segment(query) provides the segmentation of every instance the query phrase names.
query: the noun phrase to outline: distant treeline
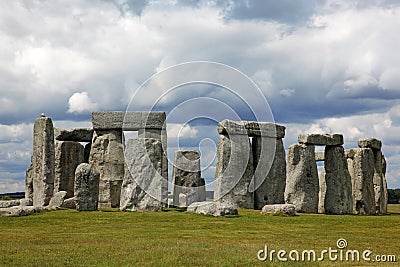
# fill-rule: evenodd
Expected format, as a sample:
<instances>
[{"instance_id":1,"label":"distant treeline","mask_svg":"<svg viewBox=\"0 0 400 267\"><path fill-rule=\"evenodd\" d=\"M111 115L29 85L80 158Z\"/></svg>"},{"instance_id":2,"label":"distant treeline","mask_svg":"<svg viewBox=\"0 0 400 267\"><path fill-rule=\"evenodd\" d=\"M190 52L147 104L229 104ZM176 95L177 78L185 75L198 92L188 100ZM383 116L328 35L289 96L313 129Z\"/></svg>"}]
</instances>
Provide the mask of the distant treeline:
<instances>
[{"instance_id":1,"label":"distant treeline","mask_svg":"<svg viewBox=\"0 0 400 267\"><path fill-rule=\"evenodd\" d=\"M391 204L399 204L400 202L400 188L396 189L388 189L388 203Z\"/></svg>"},{"instance_id":2,"label":"distant treeline","mask_svg":"<svg viewBox=\"0 0 400 267\"><path fill-rule=\"evenodd\" d=\"M25 192L16 192L12 193L4 193L0 194L0 199L9 199L7 198L14 199L21 199L25 197Z\"/></svg>"}]
</instances>

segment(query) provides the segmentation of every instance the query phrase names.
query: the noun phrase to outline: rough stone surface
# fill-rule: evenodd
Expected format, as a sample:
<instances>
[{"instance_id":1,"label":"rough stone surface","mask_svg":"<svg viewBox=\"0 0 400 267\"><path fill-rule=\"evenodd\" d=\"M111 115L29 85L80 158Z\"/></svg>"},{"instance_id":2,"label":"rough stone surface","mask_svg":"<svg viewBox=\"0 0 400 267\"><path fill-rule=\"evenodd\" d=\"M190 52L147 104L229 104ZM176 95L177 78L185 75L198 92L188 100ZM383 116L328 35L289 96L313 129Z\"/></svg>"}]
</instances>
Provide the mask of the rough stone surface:
<instances>
[{"instance_id":1,"label":"rough stone surface","mask_svg":"<svg viewBox=\"0 0 400 267\"><path fill-rule=\"evenodd\" d=\"M359 139L358 144L359 147L362 148L370 148L378 150L381 150L382 144L383 143L379 140L374 138L365 138L363 139Z\"/></svg>"},{"instance_id":2,"label":"rough stone surface","mask_svg":"<svg viewBox=\"0 0 400 267\"><path fill-rule=\"evenodd\" d=\"M113 111L108 112L92 112L92 122L94 130L116 130L137 131L144 128L149 129L163 129L166 118L165 112L133 112Z\"/></svg>"},{"instance_id":3,"label":"rough stone surface","mask_svg":"<svg viewBox=\"0 0 400 267\"><path fill-rule=\"evenodd\" d=\"M91 150L92 143L90 142L91 143L87 143L84 148L84 163L89 163L90 154Z\"/></svg>"},{"instance_id":4,"label":"rough stone surface","mask_svg":"<svg viewBox=\"0 0 400 267\"><path fill-rule=\"evenodd\" d=\"M300 134L298 137L298 142L302 144L316 145L323 146L327 145L332 146L337 146L342 145L344 144L343 135L339 134Z\"/></svg>"},{"instance_id":5,"label":"rough stone surface","mask_svg":"<svg viewBox=\"0 0 400 267\"><path fill-rule=\"evenodd\" d=\"M205 215L211 215L216 217L220 216L231 215L238 215L238 211L236 207L234 205L226 203L216 202L195 202L188 206L187 211Z\"/></svg>"},{"instance_id":6,"label":"rough stone surface","mask_svg":"<svg viewBox=\"0 0 400 267\"><path fill-rule=\"evenodd\" d=\"M345 150L345 156L348 158L353 159L358 152L358 149L356 148L351 149Z\"/></svg>"},{"instance_id":7,"label":"rough stone surface","mask_svg":"<svg viewBox=\"0 0 400 267\"><path fill-rule=\"evenodd\" d=\"M97 210L98 204L99 188L99 184L100 174L96 168L96 167L86 163L81 163L77 168L75 174L74 198L77 211L93 211Z\"/></svg>"},{"instance_id":8,"label":"rough stone surface","mask_svg":"<svg viewBox=\"0 0 400 267\"><path fill-rule=\"evenodd\" d=\"M326 181L325 176L326 174L324 169L322 169L322 170L319 174L319 194L318 213L325 213L325 204L326 186Z\"/></svg>"},{"instance_id":9,"label":"rough stone surface","mask_svg":"<svg viewBox=\"0 0 400 267\"><path fill-rule=\"evenodd\" d=\"M254 193L254 209L261 209L268 204L284 204L284 195L286 180L286 157L282 139L278 139L266 137L254 137L252 143L254 162L254 177L255 185L259 186ZM267 154L271 152L271 156ZM262 156L262 150L264 154Z\"/></svg>"},{"instance_id":10,"label":"rough stone surface","mask_svg":"<svg viewBox=\"0 0 400 267\"><path fill-rule=\"evenodd\" d=\"M63 208L72 209L76 209L75 198L76 197L70 197L72 198L65 199L63 203L60 207Z\"/></svg>"},{"instance_id":11,"label":"rough stone surface","mask_svg":"<svg viewBox=\"0 0 400 267\"><path fill-rule=\"evenodd\" d=\"M214 200L228 203L232 203L236 205L240 208L245 208L250 209L254 208L254 194L249 189L253 176L253 157L251 145L247 135L230 135L230 138L221 135L218 144L218 149L217 153L218 157L217 161L215 177Z\"/></svg>"},{"instance_id":12,"label":"rough stone surface","mask_svg":"<svg viewBox=\"0 0 400 267\"><path fill-rule=\"evenodd\" d=\"M15 207L5 208L0 208L0 217L3 216L26 216L32 213L37 213L41 211L46 209L46 208L39 206L33 207L35 206L13 206Z\"/></svg>"},{"instance_id":13,"label":"rough stone surface","mask_svg":"<svg viewBox=\"0 0 400 267\"><path fill-rule=\"evenodd\" d=\"M316 163L315 160L315 148L313 145L295 144L290 146L288 152L288 171L285 192L285 202L288 204L295 204L297 212L312 213L318 213L319 189L319 181Z\"/></svg>"},{"instance_id":14,"label":"rough stone surface","mask_svg":"<svg viewBox=\"0 0 400 267\"><path fill-rule=\"evenodd\" d=\"M25 183L26 185L25 194L25 198L30 200L33 204L33 180L34 174L33 169L33 165L31 164L28 168L26 172L26 179ZM33 162L33 158L31 158L31 162Z\"/></svg>"},{"instance_id":15,"label":"rough stone surface","mask_svg":"<svg viewBox=\"0 0 400 267\"><path fill-rule=\"evenodd\" d=\"M264 214L271 214L273 215L278 214L282 214L282 213L289 216L295 216L296 214L296 210L295 205L291 204L276 204L272 205L266 205L262 208L261 213Z\"/></svg>"},{"instance_id":16,"label":"rough stone surface","mask_svg":"<svg viewBox=\"0 0 400 267\"><path fill-rule=\"evenodd\" d=\"M68 141L87 142L91 142L93 134L93 129L89 128L76 128L68 129L58 128L54 128L54 131L55 139L59 141Z\"/></svg>"},{"instance_id":17,"label":"rough stone surface","mask_svg":"<svg viewBox=\"0 0 400 267\"><path fill-rule=\"evenodd\" d=\"M54 178L55 172L54 168L55 164L54 139L54 135L53 124L51 118L42 116L42 117L36 119L34 124L33 137L33 150L31 168L30 166L27 172L27 197L30 197L30 190L32 193L33 205L38 206L44 206L48 204L53 195L54 185Z\"/></svg>"},{"instance_id":18,"label":"rough stone surface","mask_svg":"<svg viewBox=\"0 0 400 267\"><path fill-rule=\"evenodd\" d=\"M126 164L127 163L124 180L122 184L120 209L124 211L161 211L163 206L163 198L166 194L162 191L165 190L167 181L162 176L162 162L163 154L162 145L159 140L151 138L139 138L135 139L129 139L126 144L125 152Z\"/></svg>"},{"instance_id":19,"label":"rough stone surface","mask_svg":"<svg viewBox=\"0 0 400 267\"><path fill-rule=\"evenodd\" d=\"M186 205L185 203L184 208L192 203L197 202L203 201L206 199L200 199L201 195L205 195L200 191L205 191L205 187L202 183L200 164L200 156L198 151L192 150L180 150L175 152L174 163L172 174L172 192L174 201L174 205L178 206L182 206L183 202L179 201L179 196L182 192L186 197Z\"/></svg>"},{"instance_id":20,"label":"rough stone surface","mask_svg":"<svg viewBox=\"0 0 400 267\"><path fill-rule=\"evenodd\" d=\"M285 134L285 127L274 123L266 122L244 121L234 121L225 119L218 124L218 130L219 134L224 135L247 135L256 137L258 136L262 136L274 138L284 138Z\"/></svg>"},{"instance_id":21,"label":"rough stone surface","mask_svg":"<svg viewBox=\"0 0 400 267\"><path fill-rule=\"evenodd\" d=\"M379 214L386 214L387 212L387 187L385 175L382 170L385 170L384 161L385 163L384 157L381 151L378 151L373 149L374 155L374 166L375 166L373 179L374 187L375 200L376 212Z\"/></svg>"},{"instance_id":22,"label":"rough stone surface","mask_svg":"<svg viewBox=\"0 0 400 267\"><path fill-rule=\"evenodd\" d=\"M0 208L6 208L15 206L19 206L20 204L20 200L9 200L5 201L0 201Z\"/></svg>"},{"instance_id":23,"label":"rough stone surface","mask_svg":"<svg viewBox=\"0 0 400 267\"><path fill-rule=\"evenodd\" d=\"M65 191L60 191L56 193L55 193L50 201L49 205L47 206L50 208L58 208L62 206L65 198L66 198L67 194L67 192Z\"/></svg>"},{"instance_id":24,"label":"rough stone surface","mask_svg":"<svg viewBox=\"0 0 400 267\"><path fill-rule=\"evenodd\" d=\"M95 167L100 172L100 180L99 187L100 185L99 198L99 208L110 208L119 207L120 192L124 174L124 155L122 141L122 131L94 131L93 140L90 154L89 163Z\"/></svg>"},{"instance_id":25,"label":"rough stone surface","mask_svg":"<svg viewBox=\"0 0 400 267\"><path fill-rule=\"evenodd\" d=\"M352 180L353 211L359 214L363 214L372 215L376 213L373 178L374 176L374 157L372 149L368 148L359 148L353 158L354 159L348 158L348 167Z\"/></svg>"},{"instance_id":26,"label":"rough stone surface","mask_svg":"<svg viewBox=\"0 0 400 267\"><path fill-rule=\"evenodd\" d=\"M33 202L31 198L23 198L25 199L21 199L20 202L20 206L32 206L33 204Z\"/></svg>"},{"instance_id":27,"label":"rough stone surface","mask_svg":"<svg viewBox=\"0 0 400 267\"><path fill-rule=\"evenodd\" d=\"M347 160L345 156L344 149L342 146L326 146L325 151L325 171L326 189L325 200L324 205L325 213L334 214L348 214L352 213L353 202L352 201L352 186L351 177L348 170L347 164Z\"/></svg>"},{"instance_id":28,"label":"rough stone surface","mask_svg":"<svg viewBox=\"0 0 400 267\"><path fill-rule=\"evenodd\" d=\"M315 161L317 162L324 161L325 159L325 155L324 151L316 151L315 154Z\"/></svg>"},{"instance_id":29,"label":"rough stone surface","mask_svg":"<svg viewBox=\"0 0 400 267\"><path fill-rule=\"evenodd\" d=\"M61 191L66 191L67 193L66 199L74 196L74 189L75 171L78 165L84 162L84 149L82 145L78 142L68 141L56 141L55 146L55 172L54 189L54 193Z\"/></svg>"}]
</instances>

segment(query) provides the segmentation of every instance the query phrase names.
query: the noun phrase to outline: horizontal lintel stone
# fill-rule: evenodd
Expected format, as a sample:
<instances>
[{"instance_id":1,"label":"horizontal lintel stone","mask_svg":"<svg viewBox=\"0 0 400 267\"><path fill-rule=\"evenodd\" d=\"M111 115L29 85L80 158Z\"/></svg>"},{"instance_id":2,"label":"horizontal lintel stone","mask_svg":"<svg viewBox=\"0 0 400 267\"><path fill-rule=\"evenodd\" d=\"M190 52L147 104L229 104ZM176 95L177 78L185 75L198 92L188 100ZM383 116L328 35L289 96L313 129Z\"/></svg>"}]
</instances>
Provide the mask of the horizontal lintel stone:
<instances>
[{"instance_id":1,"label":"horizontal lintel stone","mask_svg":"<svg viewBox=\"0 0 400 267\"><path fill-rule=\"evenodd\" d=\"M94 130L116 130L137 131L141 129L163 129L166 118L165 112L134 112L112 111L108 111L104 112L92 112L92 122Z\"/></svg>"},{"instance_id":2,"label":"horizontal lintel stone","mask_svg":"<svg viewBox=\"0 0 400 267\"><path fill-rule=\"evenodd\" d=\"M370 148L378 150L381 150L382 144L383 143L379 140L375 138L362 138L364 139L359 139L358 144L359 147L362 148Z\"/></svg>"},{"instance_id":3,"label":"horizontal lintel stone","mask_svg":"<svg viewBox=\"0 0 400 267\"><path fill-rule=\"evenodd\" d=\"M89 128L72 128L68 129L58 128L54 128L54 135L56 140L61 141L68 141L87 142L91 142L92 140L93 133L93 129Z\"/></svg>"},{"instance_id":4,"label":"horizontal lintel stone","mask_svg":"<svg viewBox=\"0 0 400 267\"><path fill-rule=\"evenodd\" d=\"M343 145L344 143L343 135L339 134L300 134L298 137L298 142L302 144L314 145L327 146L325 145L332 146L336 146Z\"/></svg>"},{"instance_id":5,"label":"horizontal lintel stone","mask_svg":"<svg viewBox=\"0 0 400 267\"><path fill-rule=\"evenodd\" d=\"M284 126L269 122L242 121L234 121L225 119L218 124L218 133L224 135L248 135L253 137L257 137L262 136L274 138L284 138L285 132L286 127Z\"/></svg>"}]
</instances>

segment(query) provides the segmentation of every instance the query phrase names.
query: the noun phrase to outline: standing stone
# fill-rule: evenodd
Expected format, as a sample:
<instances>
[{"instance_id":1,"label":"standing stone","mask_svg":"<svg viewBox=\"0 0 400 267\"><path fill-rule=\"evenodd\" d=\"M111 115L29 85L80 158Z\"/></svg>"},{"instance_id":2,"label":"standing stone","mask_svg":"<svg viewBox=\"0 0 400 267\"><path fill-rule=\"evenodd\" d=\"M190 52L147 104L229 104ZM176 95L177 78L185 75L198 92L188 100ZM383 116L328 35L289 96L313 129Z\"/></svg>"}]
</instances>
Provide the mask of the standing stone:
<instances>
[{"instance_id":1,"label":"standing stone","mask_svg":"<svg viewBox=\"0 0 400 267\"><path fill-rule=\"evenodd\" d=\"M27 172L26 182L27 186L26 194L28 198L32 197L34 206L44 206L48 205L50 200L53 195L54 185L54 166L55 162L54 145L54 135L53 124L51 118L46 117L43 113L41 117L36 119L34 125L32 162Z\"/></svg>"},{"instance_id":2,"label":"standing stone","mask_svg":"<svg viewBox=\"0 0 400 267\"><path fill-rule=\"evenodd\" d=\"M25 198L27 202L31 203L32 206L33 202L33 176L34 174L33 169L33 165L31 164L28 168L26 172L26 183ZM31 162L33 162L33 157L31 157Z\"/></svg>"},{"instance_id":3,"label":"standing stone","mask_svg":"<svg viewBox=\"0 0 400 267\"><path fill-rule=\"evenodd\" d=\"M68 141L56 141L55 146L55 174L54 189L54 193L61 191L67 191L66 199L74 196L74 187L75 173L76 167L80 164L84 162L84 149L82 145L78 142Z\"/></svg>"},{"instance_id":4,"label":"standing stone","mask_svg":"<svg viewBox=\"0 0 400 267\"><path fill-rule=\"evenodd\" d=\"M205 191L204 183L202 186L201 172L200 165L200 156L198 151L190 150L180 150L175 152L174 164L172 172L172 185L173 202L175 206L182 206L179 200L179 195L182 194L186 195L186 205L185 203L184 208L192 203L197 202L204 201L204 199L200 199L200 195L205 195L200 191Z\"/></svg>"},{"instance_id":5,"label":"standing stone","mask_svg":"<svg viewBox=\"0 0 400 267\"><path fill-rule=\"evenodd\" d=\"M387 187L386 172L386 160L383 154L382 155L382 199L381 206L382 214L386 214L387 213L388 195Z\"/></svg>"},{"instance_id":6,"label":"standing stone","mask_svg":"<svg viewBox=\"0 0 400 267\"><path fill-rule=\"evenodd\" d=\"M285 202L288 204L295 204L297 212L312 213L318 213L319 189L319 181L317 168L315 160L315 149L314 145L295 144L289 147L288 156L288 172L285 191Z\"/></svg>"},{"instance_id":7,"label":"standing stone","mask_svg":"<svg viewBox=\"0 0 400 267\"><path fill-rule=\"evenodd\" d=\"M347 160L344 153L344 148L341 146L326 146L325 151L325 169L326 191L324 208L326 213L335 214L348 214L352 212L352 208L353 204L352 199L352 190L351 177L348 170L347 165Z\"/></svg>"},{"instance_id":8,"label":"standing stone","mask_svg":"<svg viewBox=\"0 0 400 267\"><path fill-rule=\"evenodd\" d=\"M230 134L229 138L221 135L218 144L218 159L216 169L215 179L214 200L234 205L240 208L254 209L254 194L249 189L253 175L253 156L250 141L247 135L234 135Z\"/></svg>"},{"instance_id":9,"label":"standing stone","mask_svg":"<svg viewBox=\"0 0 400 267\"><path fill-rule=\"evenodd\" d=\"M353 210L358 214L363 214L372 215L376 213L373 178L374 176L374 157L372 149L368 148L359 148L352 158L354 159L348 158L349 171L352 177L353 199Z\"/></svg>"},{"instance_id":10,"label":"standing stone","mask_svg":"<svg viewBox=\"0 0 400 267\"><path fill-rule=\"evenodd\" d=\"M107 131L95 131L93 137L89 161L89 163L95 167L100 172L99 195L99 208L112 208L119 207L119 203L121 187L124 175L124 157L122 141L122 131L116 130L111 130Z\"/></svg>"},{"instance_id":11,"label":"standing stone","mask_svg":"<svg viewBox=\"0 0 400 267\"><path fill-rule=\"evenodd\" d=\"M90 142L86 144L84 148L84 163L89 163L90 154L92 143Z\"/></svg>"},{"instance_id":12,"label":"standing stone","mask_svg":"<svg viewBox=\"0 0 400 267\"><path fill-rule=\"evenodd\" d=\"M325 205L326 187L326 181L325 174L326 176L325 169L322 169L319 175L319 200L318 209L318 213L325 213Z\"/></svg>"},{"instance_id":13,"label":"standing stone","mask_svg":"<svg viewBox=\"0 0 400 267\"><path fill-rule=\"evenodd\" d=\"M162 176L162 163L163 151L161 142L159 140L152 138L138 138L136 139L129 139L126 144L125 152L126 164L124 180L122 184L120 209L124 211L161 211L163 206L162 199L165 194L164 190L166 181Z\"/></svg>"},{"instance_id":14,"label":"standing stone","mask_svg":"<svg viewBox=\"0 0 400 267\"><path fill-rule=\"evenodd\" d=\"M261 184L254 192L254 208L261 210L265 205L272 204L280 204L284 203L284 196L286 180L286 157L282 139L271 138L267 137L253 137L252 143L254 159L254 171L255 169L254 177L256 185ZM272 165L268 164L267 160L260 160L261 152L266 153L274 153Z\"/></svg>"},{"instance_id":15,"label":"standing stone","mask_svg":"<svg viewBox=\"0 0 400 267\"><path fill-rule=\"evenodd\" d=\"M374 150L374 165L375 167L373 180L374 186L375 199L376 211L379 214L386 214L387 212L387 188L385 175L383 173L384 168L383 164L384 160L384 157L381 151Z\"/></svg>"},{"instance_id":16,"label":"standing stone","mask_svg":"<svg viewBox=\"0 0 400 267\"><path fill-rule=\"evenodd\" d=\"M77 168L75 174L74 197L77 211L93 211L97 210L98 204L99 184L100 174L95 167L91 165L86 163L81 163Z\"/></svg>"}]
</instances>

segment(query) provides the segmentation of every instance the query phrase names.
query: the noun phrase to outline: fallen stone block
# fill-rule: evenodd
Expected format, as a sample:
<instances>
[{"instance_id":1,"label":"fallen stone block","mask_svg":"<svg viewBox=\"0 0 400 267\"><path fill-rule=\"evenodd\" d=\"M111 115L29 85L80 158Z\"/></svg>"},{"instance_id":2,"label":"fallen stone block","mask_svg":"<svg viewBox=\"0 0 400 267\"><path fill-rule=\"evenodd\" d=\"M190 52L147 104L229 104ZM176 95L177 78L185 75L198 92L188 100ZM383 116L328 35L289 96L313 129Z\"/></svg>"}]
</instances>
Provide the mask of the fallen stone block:
<instances>
[{"instance_id":1,"label":"fallen stone block","mask_svg":"<svg viewBox=\"0 0 400 267\"><path fill-rule=\"evenodd\" d=\"M56 193L55 193L50 202L48 206L50 208L58 208L62 206L65 198L67 194L67 192L65 191L60 191Z\"/></svg>"},{"instance_id":2,"label":"fallen stone block","mask_svg":"<svg viewBox=\"0 0 400 267\"><path fill-rule=\"evenodd\" d=\"M20 200L9 200L5 201L0 201L0 208L7 208L15 206L19 206L20 204Z\"/></svg>"},{"instance_id":3,"label":"fallen stone block","mask_svg":"<svg viewBox=\"0 0 400 267\"><path fill-rule=\"evenodd\" d=\"M296 209L295 205L291 204L274 204L272 205L266 205L262 208L261 213L263 214L280 215L282 214L290 216L295 216L296 214Z\"/></svg>"},{"instance_id":4,"label":"fallen stone block","mask_svg":"<svg viewBox=\"0 0 400 267\"><path fill-rule=\"evenodd\" d=\"M217 202L196 202L187 207L187 211L190 212L199 213L197 214L211 215L216 217L228 215L238 215L238 210L232 204Z\"/></svg>"}]
</instances>

